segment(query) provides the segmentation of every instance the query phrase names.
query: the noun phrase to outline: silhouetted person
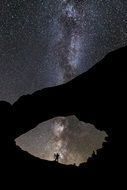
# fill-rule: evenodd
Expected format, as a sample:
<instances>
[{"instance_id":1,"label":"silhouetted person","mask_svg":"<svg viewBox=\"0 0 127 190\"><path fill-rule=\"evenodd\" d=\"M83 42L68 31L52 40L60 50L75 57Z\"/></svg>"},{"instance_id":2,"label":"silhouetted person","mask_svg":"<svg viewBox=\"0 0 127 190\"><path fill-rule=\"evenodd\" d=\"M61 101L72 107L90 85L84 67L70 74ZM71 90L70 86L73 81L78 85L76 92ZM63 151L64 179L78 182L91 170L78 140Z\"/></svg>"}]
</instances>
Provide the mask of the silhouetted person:
<instances>
[{"instance_id":1,"label":"silhouetted person","mask_svg":"<svg viewBox=\"0 0 127 190\"><path fill-rule=\"evenodd\" d=\"M59 156L58 152L57 154L54 154L55 161L58 162L60 154Z\"/></svg>"},{"instance_id":2,"label":"silhouetted person","mask_svg":"<svg viewBox=\"0 0 127 190\"><path fill-rule=\"evenodd\" d=\"M93 159L96 155L95 151L93 151L92 155Z\"/></svg>"}]
</instances>

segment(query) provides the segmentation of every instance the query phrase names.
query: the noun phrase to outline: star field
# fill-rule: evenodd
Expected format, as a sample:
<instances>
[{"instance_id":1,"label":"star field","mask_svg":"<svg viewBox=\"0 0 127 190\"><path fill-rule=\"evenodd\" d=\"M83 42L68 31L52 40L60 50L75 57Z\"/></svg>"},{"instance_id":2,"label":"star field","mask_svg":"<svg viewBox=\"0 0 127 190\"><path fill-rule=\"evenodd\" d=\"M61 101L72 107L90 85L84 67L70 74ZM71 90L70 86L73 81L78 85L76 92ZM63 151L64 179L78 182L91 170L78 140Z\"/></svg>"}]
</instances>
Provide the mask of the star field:
<instances>
[{"instance_id":1,"label":"star field","mask_svg":"<svg viewBox=\"0 0 127 190\"><path fill-rule=\"evenodd\" d=\"M48 0L47 1L41 0L1 0L0 3L0 90L0 99L10 101L8 102L13 102L18 99L21 95L33 92L44 87L57 85L70 80L81 73L87 70L98 61L104 57L109 51L116 49L127 44L127 2L122 0L113 0L101 1L93 0L89 1L85 0L54 0L56 1Z\"/></svg>"},{"instance_id":2,"label":"star field","mask_svg":"<svg viewBox=\"0 0 127 190\"><path fill-rule=\"evenodd\" d=\"M47 87L65 83L80 74L86 71L104 57L109 52L120 47L127 45L127 1L123 0L58 0L30 0L1 0L0 3L0 100L5 100L13 103L21 96L25 94L32 93L37 90ZM43 135L44 131L43 124L38 128L24 135L23 138L19 144L33 154L46 159L52 159L52 143L49 141L55 136L49 137L52 131L49 126L58 126L54 119L47 123L46 136ZM102 134L100 131L100 137L98 137L98 133L95 129L91 128L91 132L88 139L82 141L88 150L84 152L85 148L76 148L81 153L71 152L67 145L67 138L70 131L68 127L68 133L64 141L66 150L69 153L73 155L69 160L67 158L62 160L63 163L72 163L74 160L78 163L89 156L92 150L97 148L104 139ZM64 147L59 143L64 139L60 136L59 142L57 138L52 142L57 143L58 147L62 147L56 151L60 151ZM44 151L45 139L50 139L46 146L49 146L48 153ZM69 126L74 126L75 118L71 117ZM71 144L71 148L77 147L77 142L75 139ZM64 129L68 126L66 123L69 119L65 118ZM79 137L78 128L74 128L77 133L77 138ZM89 131L87 127L84 127L84 133ZM96 139L96 141L91 141L91 138ZM81 125L79 120L77 125ZM92 149L88 144L92 144ZM82 152L86 156L82 157ZM43 153L47 157L41 156ZM76 160L76 156L81 159ZM70 133L73 137L74 132ZM63 121L61 117L61 122Z\"/></svg>"}]
</instances>

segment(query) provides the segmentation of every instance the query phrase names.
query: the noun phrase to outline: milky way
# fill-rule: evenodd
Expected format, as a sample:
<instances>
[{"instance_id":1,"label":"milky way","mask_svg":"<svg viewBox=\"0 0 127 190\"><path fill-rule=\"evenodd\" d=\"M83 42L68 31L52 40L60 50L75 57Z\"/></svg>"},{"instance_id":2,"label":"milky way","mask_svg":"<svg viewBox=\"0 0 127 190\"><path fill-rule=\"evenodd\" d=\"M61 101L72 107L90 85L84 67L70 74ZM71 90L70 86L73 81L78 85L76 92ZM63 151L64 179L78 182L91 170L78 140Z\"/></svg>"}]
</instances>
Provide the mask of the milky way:
<instances>
[{"instance_id":1,"label":"milky way","mask_svg":"<svg viewBox=\"0 0 127 190\"><path fill-rule=\"evenodd\" d=\"M0 100L5 100L12 103L18 99L22 95L34 92L35 91L47 87L65 83L80 74L86 71L109 52L122 46L127 45L127 1L123 0L54 0L56 1L50 0L1 0L0 3ZM24 136L25 144L25 149L34 150L38 150L39 144L43 142L45 138L43 140L39 138L39 135L42 135L43 129L38 128L30 133L28 133ZM96 138L96 142L97 143L102 143L101 134L100 132L100 138L97 138L97 133L91 132L91 137ZM39 153L33 151L33 155L41 155L44 151L39 149ZM38 140L33 144L34 138L37 132L38 135ZM72 116L70 125L74 126L74 119ZM62 142L56 140L57 146L60 147ZM90 153L90 147L84 154ZM31 139L27 138L28 142L25 139L25 137L29 137L31 133ZM48 127L47 134L51 132ZM76 140L73 146L77 146ZM88 141L83 141L88 145ZM27 146L29 142L32 146ZM22 140L21 146L24 145ZM77 162L82 161L80 158ZM90 131L94 131L93 127ZM66 141L65 148L67 146Z\"/></svg>"},{"instance_id":2,"label":"milky way","mask_svg":"<svg viewBox=\"0 0 127 190\"><path fill-rule=\"evenodd\" d=\"M28 134L23 135L19 137L16 141L17 145L20 145L23 150L28 151L32 154L46 160L54 160L54 152L55 154L59 153L59 162L65 164L74 164L78 165L83 162L86 162L88 158L93 152L102 147L102 142L106 141L105 140L106 134L105 132L101 132L94 127L93 125L79 121L75 116L71 116L67 117L60 117L54 118L50 120L40 124ZM38 144L37 148L36 146L35 148L34 144ZM32 140L32 144L31 146L31 142Z\"/></svg>"},{"instance_id":3,"label":"milky way","mask_svg":"<svg viewBox=\"0 0 127 190\"><path fill-rule=\"evenodd\" d=\"M0 99L12 102L16 100L22 95L30 93L48 86L54 86L70 80L81 73L87 70L98 61L104 57L109 51L116 49L127 44L127 1L121 0L100 0L102 1L94 0L54 0L56 1L48 0L1 0L0 3Z\"/></svg>"}]
</instances>

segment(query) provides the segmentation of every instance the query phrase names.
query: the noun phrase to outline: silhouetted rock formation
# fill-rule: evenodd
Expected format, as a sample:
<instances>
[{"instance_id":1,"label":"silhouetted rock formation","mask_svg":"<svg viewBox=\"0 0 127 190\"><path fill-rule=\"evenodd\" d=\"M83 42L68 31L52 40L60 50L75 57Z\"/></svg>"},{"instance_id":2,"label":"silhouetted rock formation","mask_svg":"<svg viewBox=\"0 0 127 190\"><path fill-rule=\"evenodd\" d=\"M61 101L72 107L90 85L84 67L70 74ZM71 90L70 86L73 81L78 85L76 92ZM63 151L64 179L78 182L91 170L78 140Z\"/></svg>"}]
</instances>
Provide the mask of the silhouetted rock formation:
<instances>
[{"instance_id":1,"label":"silhouetted rock formation","mask_svg":"<svg viewBox=\"0 0 127 190\"><path fill-rule=\"evenodd\" d=\"M36 92L31 95L22 96L19 100L12 105L5 102L0 102L0 115L1 137L1 146L2 148L1 157L3 165L3 170L5 174L5 178L15 174L15 177L19 175L23 172L25 176L31 176L34 178L40 175L49 176L47 175L55 176L60 174L58 173L86 177L90 176L97 179L105 179L107 184L113 177L120 178L120 176L124 176L123 170L126 162L124 160L125 142L123 142L126 125L126 102L127 70L126 66L127 62L127 47L125 47L108 54L103 60L98 63L87 72L77 77L66 84L55 87L44 89ZM66 116L69 115L76 115L80 120L94 124L98 129L106 131L108 135L107 142L103 144L103 149L98 150L97 154L90 158L86 164L82 163L79 167L71 166L65 166L55 162L43 161L23 151L14 144L14 139L20 135L28 131L36 126L41 122L57 116Z\"/></svg>"}]
</instances>

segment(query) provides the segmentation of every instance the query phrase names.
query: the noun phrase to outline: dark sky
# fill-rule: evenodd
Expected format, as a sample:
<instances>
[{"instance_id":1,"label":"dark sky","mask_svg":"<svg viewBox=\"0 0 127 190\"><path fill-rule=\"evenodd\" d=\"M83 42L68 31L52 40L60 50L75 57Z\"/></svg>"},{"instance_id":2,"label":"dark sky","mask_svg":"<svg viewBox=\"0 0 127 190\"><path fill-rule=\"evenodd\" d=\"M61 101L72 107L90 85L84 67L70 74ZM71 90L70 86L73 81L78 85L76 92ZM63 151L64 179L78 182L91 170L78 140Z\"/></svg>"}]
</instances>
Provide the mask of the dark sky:
<instances>
[{"instance_id":1,"label":"dark sky","mask_svg":"<svg viewBox=\"0 0 127 190\"><path fill-rule=\"evenodd\" d=\"M48 86L53 86L67 81L79 74L87 70L110 51L127 44L127 1L123 0L54 0L0 0L0 100L6 100L10 102L13 102L18 99L21 95L33 92Z\"/></svg>"},{"instance_id":2,"label":"dark sky","mask_svg":"<svg viewBox=\"0 0 127 190\"><path fill-rule=\"evenodd\" d=\"M48 86L53 86L67 82L76 76L86 71L109 52L120 47L127 45L127 0L0 0L0 100L5 100L12 103L18 99L22 95L30 93ZM50 135L51 133L51 126L58 127L62 133L63 128L68 127L68 132L63 144L59 145L59 140L64 141L61 136L54 141L58 146L61 155L66 143L66 147L68 151L67 138L71 132L72 138L76 131L77 137L72 143L71 148L73 147L75 151L71 152L74 159L78 157L83 158L82 153L85 155L84 160L92 150L97 148L104 139L104 133L98 136L98 131L89 126L90 128L90 133L88 129L88 124L85 124L83 135L85 133L89 133L88 138L84 140L80 148L79 154L77 156L76 148L80 142L76 140L81 137L77 127L73 133L69 127L75 125L76 118L72 116L73 117L61 119L56 118L47 123L46 133L44 133L45 127L44 129L45 124L40 124L41 126L26 134L20 138L18 142L20 146L36 155L40 157L44 154L43 158L48 159L52 158L51 151L52 144L50 140L55 137ZM44 143L45 139L50 139L47 143L49 153L44 151ZM70 161L63 161L68 164L73 159L65 158ZM80 121L77 121L77 126L80 126ZM78 164L82 159L78 159L77 162ZM83 149L85 143L87 149ZM45 138L43 134L47 134ZM63 120L65 120L64 125Z\"/></svg>"}]
</instances>

